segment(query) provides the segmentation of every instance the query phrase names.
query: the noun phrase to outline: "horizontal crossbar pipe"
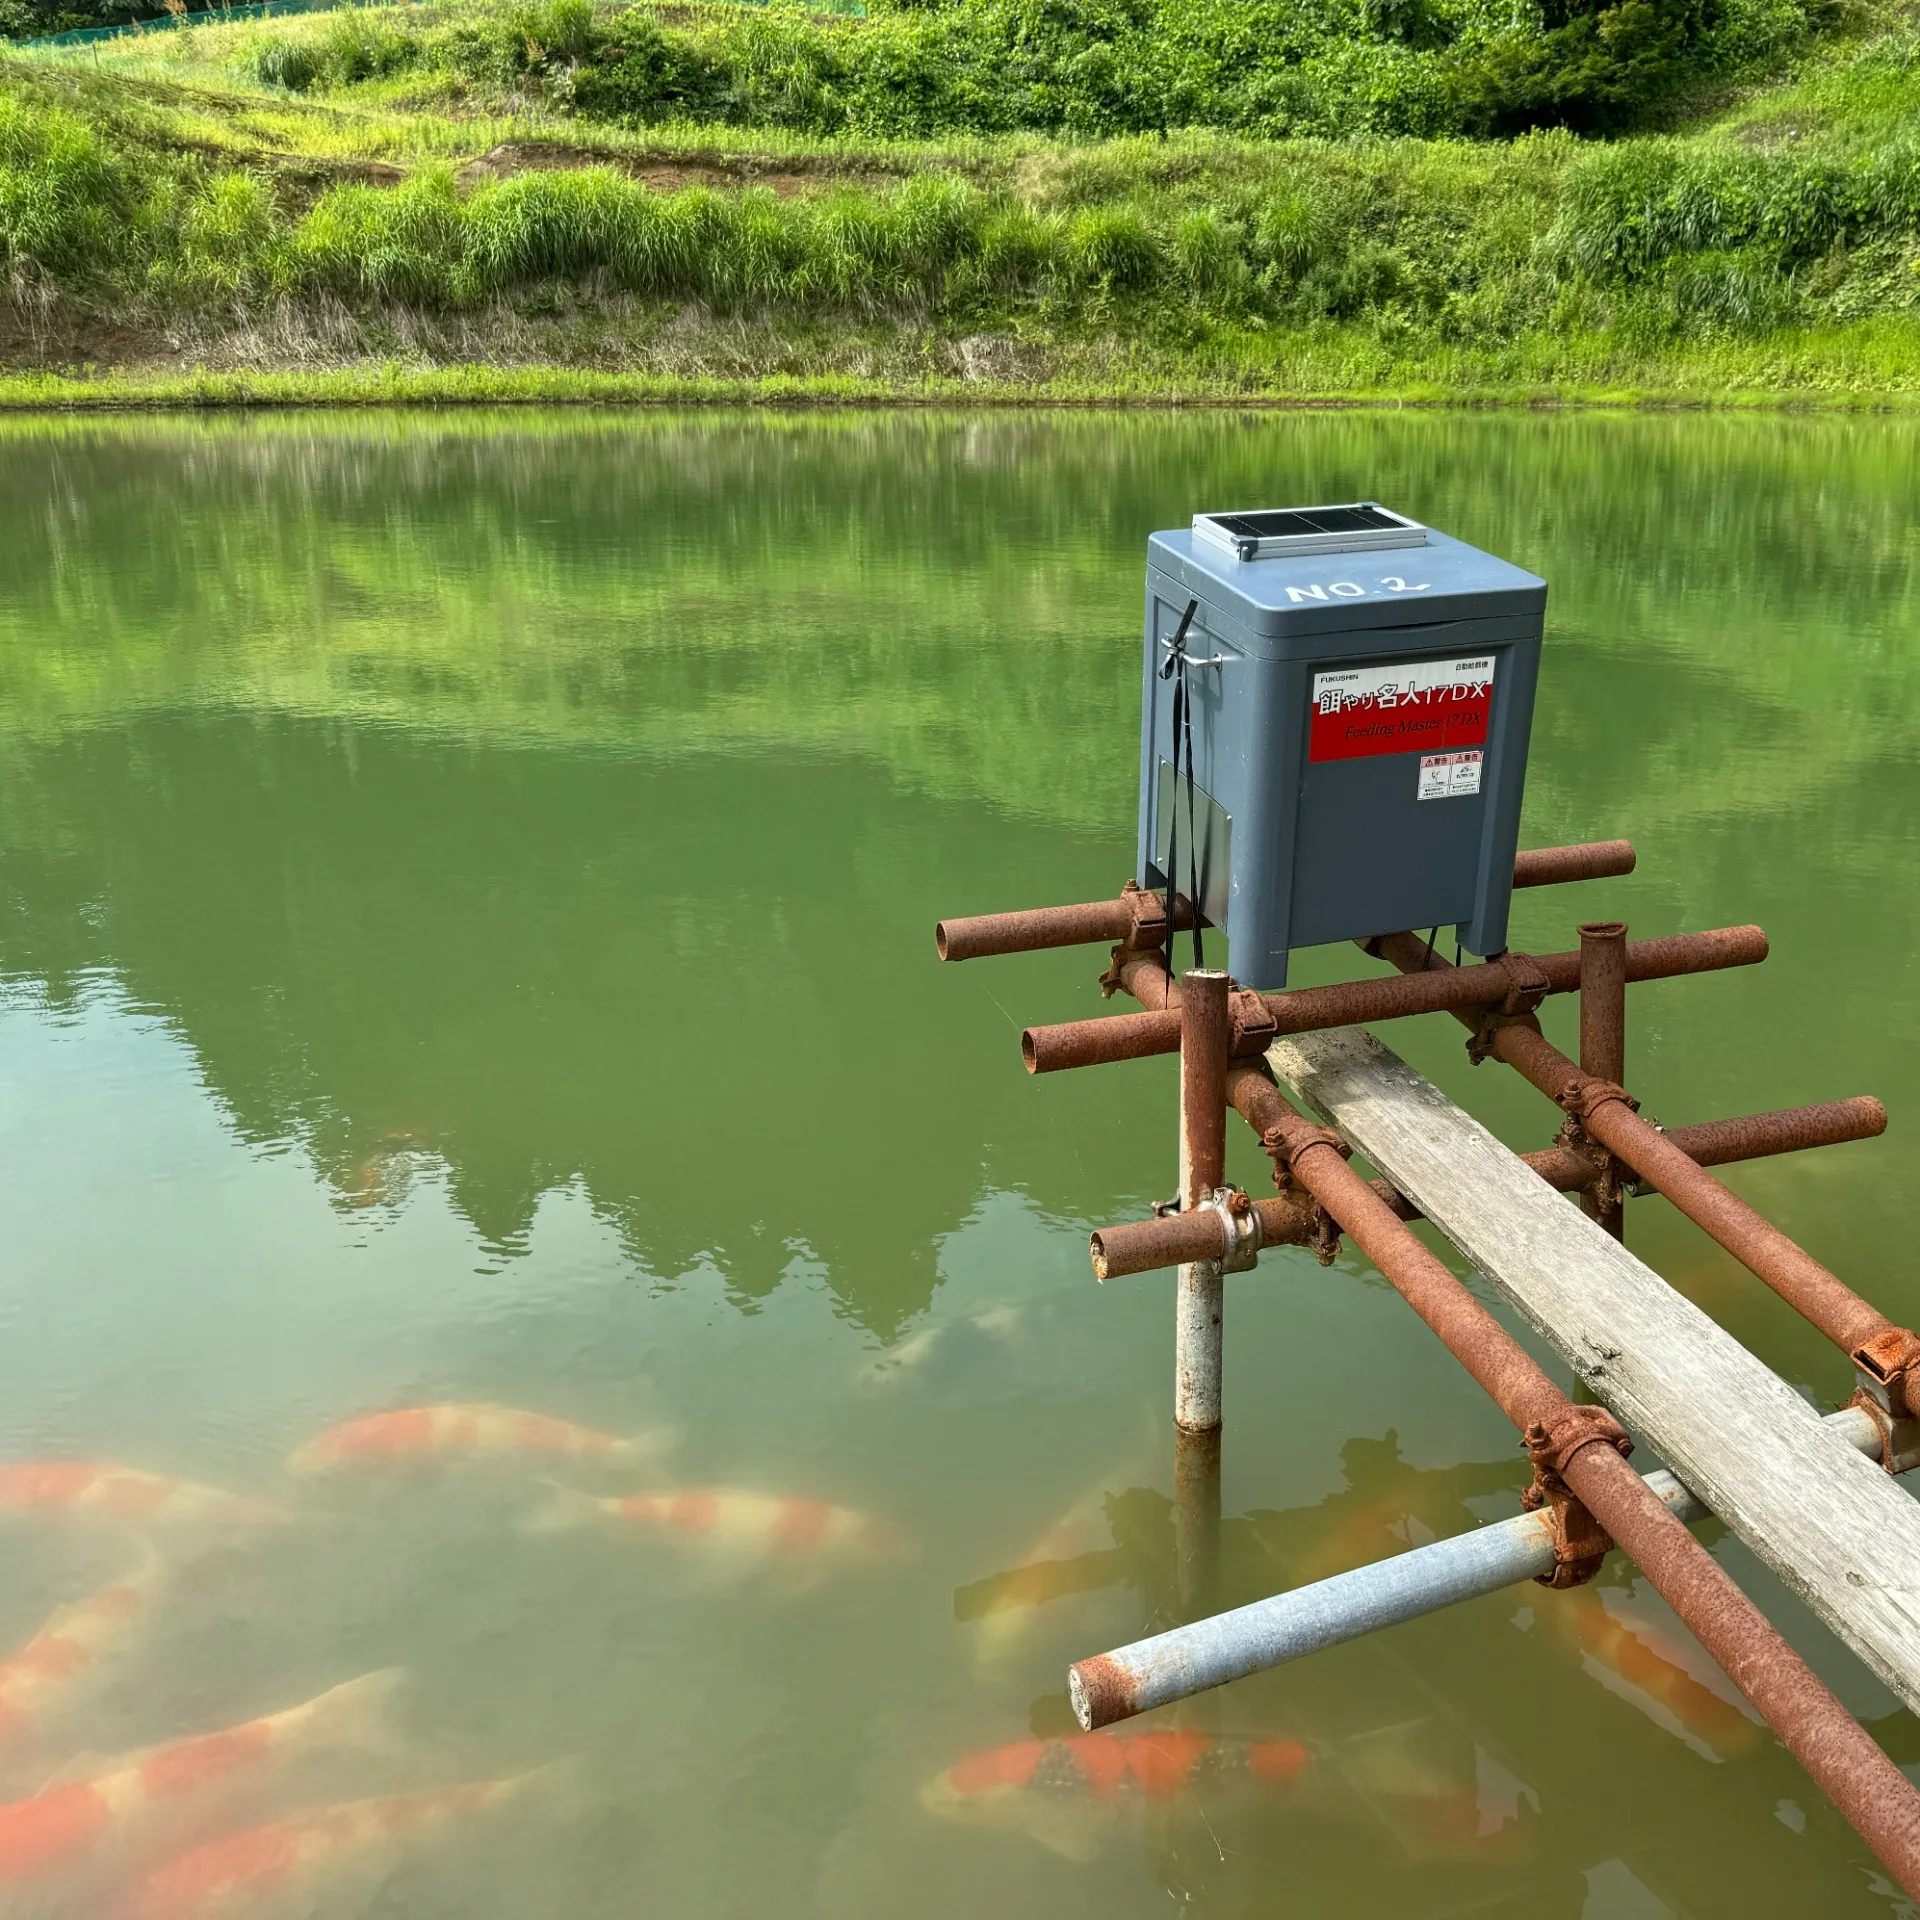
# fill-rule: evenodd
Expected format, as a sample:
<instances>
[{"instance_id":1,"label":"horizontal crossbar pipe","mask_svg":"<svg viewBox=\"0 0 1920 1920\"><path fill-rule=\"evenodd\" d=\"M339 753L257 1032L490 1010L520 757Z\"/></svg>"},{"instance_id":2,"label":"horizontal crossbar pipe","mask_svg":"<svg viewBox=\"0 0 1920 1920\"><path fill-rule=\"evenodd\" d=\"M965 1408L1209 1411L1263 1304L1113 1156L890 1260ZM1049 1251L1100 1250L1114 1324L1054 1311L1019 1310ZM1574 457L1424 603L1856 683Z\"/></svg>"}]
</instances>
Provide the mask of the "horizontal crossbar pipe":
<instances>
[{"instance_id":1,"label":"horizontal crossbar pipe","mask_svg":"<svg viewBox=\"0 0 1920 1920\"><path fill-rule=\"evenodd\" d=\"M1551 1521L1546 1512L1520 1514L1098 1655L1069 1668L1069 1695L1083 1729L1113 1723L1375 1632L1551 1573L1555 1559ZM1825 1424L1865 1455L1881 1457L1881 1432L1865 1410L1849 1406L1827 1417ZM1662 1468L1644 1477L1645 1486L1677 1519L1691 1523L1707 1511L1673 1474Z\"/></svg>"},{"instance_id":2,"label":"horizontal crossbar pipe","mask_svg":"<svg viewBox=\"0 0 1920 1920\"><path fill-rule=\"evenodd\" d=\"M1897 1382L1910 1366L1920 1366L1920 1341L1867 1302L1828 1268L1743 1201L1629 1106L1617 1086L1609 1090L1543 1037L1535 1023L1519 1022L1499 1028L1490 1036L1490 1050L1551 1099L1580 1111L1584 1131L1668 1200L1849 1356L1884 1340L1891 1340L1885 1372ZM1443 977L1448 964L1431 955L1420 936L1402 933L1372 943L1372 950L1404 970L1402 981Z\"/></svg>"},{"instance_id":3,"label":"horizontal crossbar pipe","mask_svg":"<svg viewBox=\"0 0 1920 1920\"><path fill-rule=\"evenodd\" d=\"M939 922L934 932L940 960L952 962L1024 952L1125 941L1134 931L1134 915L1125 896L1109 900L969 917ZM1184 895L1175 895L1174 929L1186 930L1192 926L1191 901Z\"/></svg>"},{"instance_id":4,"label":"horizontal crossbar pipe","mask_svg":"<svg viewBox=\"0 0 1920 1920\"><path fill-rule=\"evenodd\" d=\"M1133 930L1134 916L1124 896L1111 900L946 920L936 926L936 946L941 960L955 962L976 958L1125 940ZM1520 888L1629 874L1635 868L1636 854L1630 842L1620 840L1522 851L1516 855L1513 885ZM1180 930L1191 925L1190 901L1177 895L1175 925Z\"/></svg>"},{"instance_id":5,"label":"horizontal crossbar pipe","mask_svg":"<svg viewBox=\"0 0 1920 1920\"><path fill-rule=\"evenodd\" d=\"M1879 1100L1863 1096L1676 1128L1664 1135L1670 1144L1701 1166L1713 1166L1876 1137L1886 1131L1887 1111ZM1195 1261L1225 1258L1228 1252L1226 1228L1217 1211L1205 1210L1102 1228L1089 1237L1095 1276L1103 1281ZM1295 1194L1253 1199L1260 1248L1302 1244L1314 1231L1314 1209ZM1577 1191L1593 1183L1601 1169L1592 1157L1570 1148L1549 1148L1520 1156L1543 1180L1560 1191ZM1420 1219L1419 1210L1382 1179L1370 1183L1402 1219Z\"/></svg>"},{"instance_id":6,"label":"horizontal crossbar pipe","mask_svg":"<svg viewBox=\"0 0 1920 1920\"><path fill-rule=\"evenodd\" d=\"M1275 1024L1274 1032L1248 1033L1235 1044L1238 1057L1251 1058L1263 1052L1275 1036L1378 1022L1422 1013L1496 1007L1529 981L1526 971L1497 960L1259 995ZM1178 1052L1180 1025L1176 1006L1030 1029L1021 1035L1023 1060L1030 1072L1041 1073ZM1767 958L1767 939L1759 927L1747 925L1629 943L1626 950L1626 978L1636 982L1755 964ZM1573 992L1579 987L1580 952L1571 950L1532 958L1549 994Z\"/></svg>"}]
</instances>

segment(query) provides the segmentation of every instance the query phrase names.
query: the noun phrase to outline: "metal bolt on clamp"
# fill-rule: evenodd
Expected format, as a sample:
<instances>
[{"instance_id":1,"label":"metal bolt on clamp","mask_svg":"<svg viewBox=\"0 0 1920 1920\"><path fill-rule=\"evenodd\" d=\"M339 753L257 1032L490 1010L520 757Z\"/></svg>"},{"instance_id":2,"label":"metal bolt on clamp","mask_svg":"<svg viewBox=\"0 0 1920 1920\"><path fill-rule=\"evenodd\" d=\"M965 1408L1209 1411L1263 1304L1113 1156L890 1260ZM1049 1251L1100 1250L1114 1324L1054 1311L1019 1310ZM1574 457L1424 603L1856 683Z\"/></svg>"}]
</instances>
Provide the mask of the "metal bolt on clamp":
<instances>
[{"instance_id":1,"label":"metal bolt on clamp","mask_svg":"<svg viewBox=\"0 0 1920 1920\"><path fill-rule=\"evenodd\" d=\"M1210 1191L1194 1210L1214 1211L1222 1223L1224 1251L1219 1260L1223 1274L1254 1270L1263 1243L1263 1230L1260 1215L1242 1190L1227 1185Z\"/></svg>"}]
</instances>

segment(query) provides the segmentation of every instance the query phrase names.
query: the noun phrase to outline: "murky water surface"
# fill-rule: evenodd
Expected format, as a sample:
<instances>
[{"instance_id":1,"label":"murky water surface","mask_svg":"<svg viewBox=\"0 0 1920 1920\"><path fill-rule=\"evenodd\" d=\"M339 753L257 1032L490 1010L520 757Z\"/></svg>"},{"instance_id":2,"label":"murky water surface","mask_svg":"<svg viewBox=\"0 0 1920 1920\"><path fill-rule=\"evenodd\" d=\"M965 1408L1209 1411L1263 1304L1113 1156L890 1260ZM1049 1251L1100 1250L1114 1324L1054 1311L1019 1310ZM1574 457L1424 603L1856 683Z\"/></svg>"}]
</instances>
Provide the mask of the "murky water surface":
<instances>
[{"instance_id":1,"label":"murky water surface","mask_svg":"<svg viewBox=\"0 0 1920 1920\"><path fill-rule=\"evenodd\" d=\"M1092 1748L1066 1746L1065 1664L1172 1617L1169 1276L1093 1284L1088 1227L1137 1217L1174 1183L1171 1062L1028 1080L1014 1029L1099 1008L1086 951L940 969L928 936L939 915L1102 895L1130 872L1144 537L1199 508L1375 496L1541 572L1553 587L1523 844L1630 834L1640 874L1518 902L1516 945L1564 948L1576 920L1619 914L1641 935L1758 919L1775 941L1764 969L1635 989L1629 1077L1670 1123L1873 1090L1895 1111L1886 1140L1735 1170L1731 1181L1905 1322L1920 1318L1909 1135L1919 1074L1920 431L1871 421L1390 417L629 419L577 416L8 426L0 441L0 1660L0 1786L113 1781L0 1819L0 1900L57 1914L756 1915L1872 1915L1902 1910L1872 1861L1624 1565L1573 1597L1523 1588L1261 1678ZM1224 1585L1246 1599L1511 1512L1524 1475L1506 1424L1364 1262L1283 1252L1229 1284ZM1849 1389L1842 1361L1661 1202L1631 1211L1630 1241L1786 1376L1829 1404ZM1518 1145L1544 1144L1558 1116L1432 1020L1388 1037ZM1920 1759L1916 1728L1734 1542L1717 1549L1901 1759ZM468 1783L508 1784L230 1840L294 1810ZM128 1763L117 1755L247 1722L392 1668L244 1740ZM110 1462L244 1498L181 1490L57 1461ZM1304 981L1369 970L1351 950L1308 956ZM617 1446L492 1407L632 1438Z\"/></svg>"}]
</instances>

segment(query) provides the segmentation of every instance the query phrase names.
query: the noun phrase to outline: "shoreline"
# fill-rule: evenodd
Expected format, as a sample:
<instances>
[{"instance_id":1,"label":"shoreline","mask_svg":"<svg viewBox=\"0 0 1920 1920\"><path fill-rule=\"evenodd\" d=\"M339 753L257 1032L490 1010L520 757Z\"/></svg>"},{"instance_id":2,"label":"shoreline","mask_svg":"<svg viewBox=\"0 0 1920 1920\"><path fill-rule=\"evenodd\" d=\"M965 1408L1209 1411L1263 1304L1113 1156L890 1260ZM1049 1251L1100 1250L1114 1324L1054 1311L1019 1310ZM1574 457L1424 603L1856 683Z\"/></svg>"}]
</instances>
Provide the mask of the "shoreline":
<instances>
[{"instance_id":1,"label":"shoreline","mask_svg":"<svg viewBox=\"0 0 1920 1920\"><path fill-rule=\"evenodd\" d=\"M863 410L1305 412L1366 410L1854 413L1888 415L1920 411L1920 389L1824 389L1800 386L1709 389L1568 384L1540 387L1448 388L1430 384L1377 388L1256 392L1222 388L1057 382L895 381L834 375L708 376L604 372L559 366L508 368L472 363L434 367L370 366L326 371L55 374L0 371L0 413L93 413L404 407L412 408L543 406L630 408L689 406L810 410Z\"/></svg>"}]
</instances>

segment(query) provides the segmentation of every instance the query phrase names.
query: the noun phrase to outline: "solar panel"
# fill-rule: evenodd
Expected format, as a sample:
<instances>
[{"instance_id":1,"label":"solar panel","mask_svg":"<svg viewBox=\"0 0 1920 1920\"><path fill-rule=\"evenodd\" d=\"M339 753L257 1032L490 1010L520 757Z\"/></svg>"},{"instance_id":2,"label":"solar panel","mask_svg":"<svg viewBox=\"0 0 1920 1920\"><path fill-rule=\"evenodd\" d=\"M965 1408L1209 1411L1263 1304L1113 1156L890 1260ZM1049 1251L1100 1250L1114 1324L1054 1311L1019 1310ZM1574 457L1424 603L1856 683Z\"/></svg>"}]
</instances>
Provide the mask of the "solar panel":
<instances>
[{"instance_id":1,"label":"solar panel","mask_svg":"<svg viewBox=\"0 0 1920 1920\"><path fill-rule=\"evenodd\" d=\"M1194 515L1193 537L1230 551L1238 560L1409 547L1427 544L1425 528L1370 501L1308 508L1274 509Z\"/></svg>"}]
</instances>

